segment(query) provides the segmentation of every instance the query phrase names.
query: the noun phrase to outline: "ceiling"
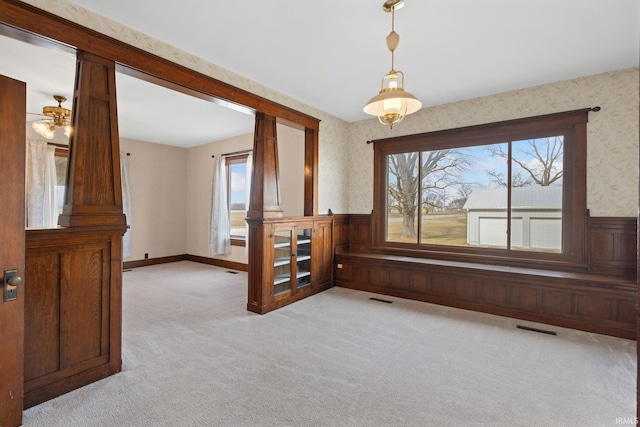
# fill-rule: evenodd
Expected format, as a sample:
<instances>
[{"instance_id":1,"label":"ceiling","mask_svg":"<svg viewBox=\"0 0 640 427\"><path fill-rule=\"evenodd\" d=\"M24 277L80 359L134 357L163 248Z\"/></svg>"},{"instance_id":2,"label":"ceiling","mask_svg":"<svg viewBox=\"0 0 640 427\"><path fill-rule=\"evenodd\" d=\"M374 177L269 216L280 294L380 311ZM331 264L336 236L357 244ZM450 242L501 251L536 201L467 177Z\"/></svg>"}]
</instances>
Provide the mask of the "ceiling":
<instances>
[{"instance_id":1,"label":"ceiling","mask_svg":"<svg viewBox=\"0 0 640 427\"><path fill-rule=\"evenodd\" d=\"M391 15L382 11L382 0L266 1L262 0L224 1L182 0L178 2L159 2L152 0L70 0L72 2L181 49L349 122L370 118L362 112L363 105L379 91L381 77L391 68L390 54L386 47L385 38L391 28ZM406 6L396 13L395 28L401 37L395 60L396 69L403 70L406 76L405 88L421 100L424 106L431 106L639 65L640 37L640 3L636 0L538 0L534 1L494 0L405 0ZM232 125L237 118L240 128L251 131L254 118L235 111L219 122L214 119L223 114L219 106L153 86L146 88L140 80L118 75L118 104L122 137L129 133L129 127L142 129L144 121L151 121L136 139L150 140L154 131L163 136L178 124L184 124L178 135L185 135L184 127L195 133L198 122L207 131ZM55 85L52 81L51 86L39 89L52 95ZM203 142L186 142L186 147ZM211 133L206 142L217 139ZM185 113L180 120L174 114Z\"/></svg>"}]
</instances>

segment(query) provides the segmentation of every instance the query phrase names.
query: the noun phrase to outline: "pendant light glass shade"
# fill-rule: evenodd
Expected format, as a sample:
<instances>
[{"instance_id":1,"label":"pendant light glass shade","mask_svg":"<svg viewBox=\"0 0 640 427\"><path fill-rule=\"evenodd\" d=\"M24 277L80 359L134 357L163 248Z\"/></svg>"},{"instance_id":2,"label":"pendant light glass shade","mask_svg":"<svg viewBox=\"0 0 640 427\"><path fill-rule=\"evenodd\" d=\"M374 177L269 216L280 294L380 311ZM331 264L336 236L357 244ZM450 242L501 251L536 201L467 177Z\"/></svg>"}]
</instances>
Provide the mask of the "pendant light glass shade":
<instances>
[{"instance_id":1,"label":"pendant light glass shade","mask_svg":"<svg viewBox=\"0 0 640 427\"><path fill-rule=\"evenodd\" d=\"M404 74L400 71L393 70L383 77L380 92L370 100L364 108L365 113L376 116L381 124L392 127L393 125L402 121L408 114L412 114L420 109L422 105L420 101L412 94L404 90Z\"/></svg>"}]
</instances>

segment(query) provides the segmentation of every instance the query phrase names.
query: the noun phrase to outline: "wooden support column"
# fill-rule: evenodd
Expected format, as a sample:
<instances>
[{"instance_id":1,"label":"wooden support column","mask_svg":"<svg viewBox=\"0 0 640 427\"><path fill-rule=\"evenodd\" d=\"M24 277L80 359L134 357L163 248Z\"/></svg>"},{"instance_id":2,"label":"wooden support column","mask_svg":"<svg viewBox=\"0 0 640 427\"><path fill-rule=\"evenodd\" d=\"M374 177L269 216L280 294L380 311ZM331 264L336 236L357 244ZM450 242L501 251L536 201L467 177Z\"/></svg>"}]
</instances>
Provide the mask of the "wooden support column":
<instances>
[{"instance_id":1,"label":"wooden support column","mask_svg":"<svg viewBox=\"0 0 640 427\"><path fill-rule=\"evenodd\" d=\"M280 204L280 193L278 159L276 117L260 112L256 112L253 152L253 170L251 186L251 193L248 214L248 218L275 218L282 217L283 213Z\"/></svg>"},{"instance_id":2,"label":"wooden support column","mask_svg":"<svg viewBox=\"0 0 640 427\"><path fill-rule=\"evenodd\" d=\"M269 115L262 112L256 112L253 152L253 168L249 206L247 214L247 221L249 225L248 243L249 247L248 297L247 310L259 313L264 313L265 301L270 288L264 282L264 257L266 253L264 249L264 218L279 218L283 216L280 200L280 194L276 120L275 116Z\"/></svg>"},{"instance_id":3,"label":"wooden support column","mask_svg":"<svg viewBox=\"0 0 640 427\"><path fill-rule=\"evenodd\" d=\"M305 158L304 181L304 216L313 216L318 215L318 156L318 128L305 128Z\"/></svg>"},{"instance_id":4,"label":"wooden support column","mask_svg":"<svg viewBox=\"0 0 640 427\"><path fill-rule=\"evenodd\" d=\"M24 406L29 407L121 371L122 260L122 237L127 228L122 205L114 62L86 52L78 52L76 71L65 204L58 222L61 228L27 230L25 262L25 309Z\"/></svg>"},{"instance_id":5,"label":"wooden support column","mask_svg":"<svg viewBox=\"0 0 640 427\"><path fill-rule=\"evenodd\" d=\"M67 187L63 212L59 218L59 225L66 227L89 226L120 225L124 226L126 222L122 209L122 202L116 100L115 75L115 62L86 52L78 52L72 114L72 132L70 138L69 165L67 173Z\"/></svg>"}]
</instances>

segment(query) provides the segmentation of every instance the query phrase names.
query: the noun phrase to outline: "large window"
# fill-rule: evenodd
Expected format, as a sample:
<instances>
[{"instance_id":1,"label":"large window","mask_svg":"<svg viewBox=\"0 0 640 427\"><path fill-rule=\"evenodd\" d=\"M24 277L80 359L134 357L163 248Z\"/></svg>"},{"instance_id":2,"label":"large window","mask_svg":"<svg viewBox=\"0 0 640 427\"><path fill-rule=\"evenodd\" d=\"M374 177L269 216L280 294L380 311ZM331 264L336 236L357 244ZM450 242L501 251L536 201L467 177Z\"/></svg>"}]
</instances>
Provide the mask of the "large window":
<instances>
[{"instance_id":1,"label":"large window","mask_svg":"<svg viewBox=\"0 0 640 427\"><path fill-rule=\"evenodd\" d=\"M375 210L376 248L460 254L476 257L526 258L559 261L576 264L584 263L584 233L582 229L585 219L586 111L579 111L375 141Z\"/></svg>"}]
</instances>

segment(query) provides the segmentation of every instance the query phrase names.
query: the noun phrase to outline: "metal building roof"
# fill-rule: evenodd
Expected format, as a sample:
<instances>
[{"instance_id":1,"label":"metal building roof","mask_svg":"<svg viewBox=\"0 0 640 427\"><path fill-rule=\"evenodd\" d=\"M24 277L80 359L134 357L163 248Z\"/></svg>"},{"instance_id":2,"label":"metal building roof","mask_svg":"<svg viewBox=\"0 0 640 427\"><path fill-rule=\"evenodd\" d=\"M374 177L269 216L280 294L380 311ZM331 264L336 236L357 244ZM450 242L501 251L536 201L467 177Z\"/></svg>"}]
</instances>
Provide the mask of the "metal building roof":
<instances>
[{"instance_id":1,"label":"metal building roof","mask_svg":"<svg viewBox=\"0 0 640 427\"><path fill-rule=\"evenodd\" d=\"M562 209L562 186L533 186L531 187L520 187L512 189L512 207L521 209L525 208L538 209L542 208L553 209ZM506 209L507 205L507 188L481 188L473 191L462 208L466 210L489 209Z\"/></svg>"}]
</instances>

